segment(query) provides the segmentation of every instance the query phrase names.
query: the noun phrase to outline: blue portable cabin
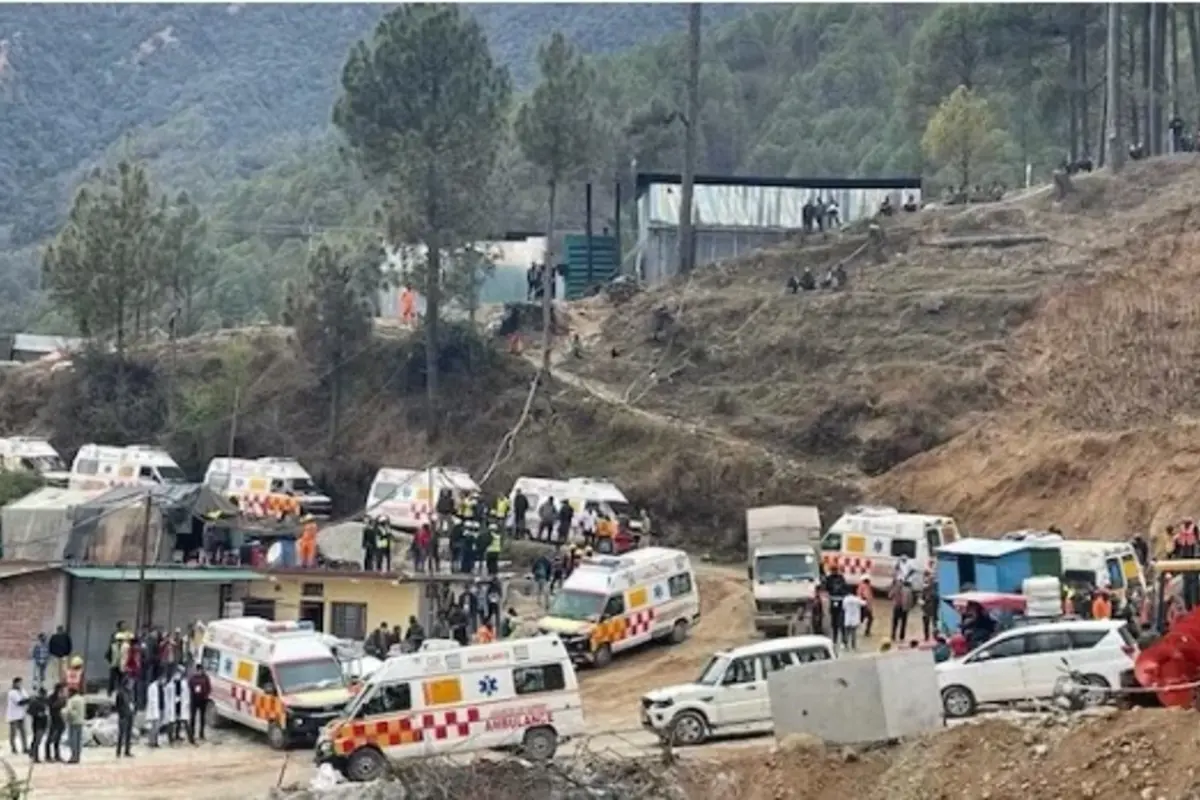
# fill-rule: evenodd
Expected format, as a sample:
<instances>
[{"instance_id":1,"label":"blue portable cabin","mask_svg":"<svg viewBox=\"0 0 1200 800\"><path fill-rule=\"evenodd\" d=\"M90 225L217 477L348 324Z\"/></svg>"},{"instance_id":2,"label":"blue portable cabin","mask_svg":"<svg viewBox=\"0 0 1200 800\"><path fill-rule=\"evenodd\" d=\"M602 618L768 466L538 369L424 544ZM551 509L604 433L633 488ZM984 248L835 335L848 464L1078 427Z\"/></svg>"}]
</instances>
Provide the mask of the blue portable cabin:
<instances>
[{"instance_id":1,"label":"blue portable cabin","mask_svg":"<svg viewBox=\"0 0 1200 800\"><path fill-rule=\"evenodd\" d=\"M1031 540L1019 541L966 538L937 549L937 577L939 597L946 597L968 591L1021 594L1024 579L1035 576L1061 577L1061 553L1056 542ZM939 621L944 628L953 631L958 629L959 615L948 603L939 602Z\"/></svg>"}]
</instances>

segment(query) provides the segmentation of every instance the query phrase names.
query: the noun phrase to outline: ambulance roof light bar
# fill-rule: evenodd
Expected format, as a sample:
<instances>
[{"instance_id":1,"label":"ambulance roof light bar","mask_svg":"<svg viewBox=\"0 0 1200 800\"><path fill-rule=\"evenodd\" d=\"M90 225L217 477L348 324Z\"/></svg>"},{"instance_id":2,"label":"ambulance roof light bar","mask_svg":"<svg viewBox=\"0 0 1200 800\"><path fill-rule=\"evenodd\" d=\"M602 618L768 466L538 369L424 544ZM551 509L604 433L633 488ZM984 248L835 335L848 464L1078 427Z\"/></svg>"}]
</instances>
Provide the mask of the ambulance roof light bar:
<instances>
[{"instance_id":1,"label":"ambulance roof light bar","mask_svg":"<svg viewBox=\"0 0 1200 800\"><path fill-rule=\"evenodd\" d=\"M277 636L282 634L309 633L315 632L315 628L311 620L299 620L297 621L288 621L261 623L255 626L255 633L266 636Z\"/></svg>"}]
</instances>

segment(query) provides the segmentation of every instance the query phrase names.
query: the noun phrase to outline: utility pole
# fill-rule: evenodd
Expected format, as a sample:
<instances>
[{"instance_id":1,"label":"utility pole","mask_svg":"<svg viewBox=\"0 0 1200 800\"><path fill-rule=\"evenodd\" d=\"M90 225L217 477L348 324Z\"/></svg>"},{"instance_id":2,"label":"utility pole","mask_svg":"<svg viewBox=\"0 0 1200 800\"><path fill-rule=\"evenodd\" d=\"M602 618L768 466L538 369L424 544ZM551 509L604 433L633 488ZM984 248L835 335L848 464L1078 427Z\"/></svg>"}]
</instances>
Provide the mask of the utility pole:
<instances>
[{"instance_id":1,"label":"utility pole","mask_svg":"<svg viewBox=\"0 0 1200 800\"><path fill-rule=\"evenodd\" d=\"M1113 173L1117 173L1123 168L1126 154L1122 139L1121 128L1121 100L1120 96L1121 78L1120 74L1121 6L1114 2L1108 5L1106 60L1107 78L1107 90L1106 97L1108 129L1106 133L1108 142L1108 155Z\"/></svg>"},{"instance_id":2,"label":"utility pole","mask_svg":"<svg viewBox=\"0 0 1200 800\"><path fill-rule=\"evenodd\" d=\"M688 8L687 93L685 128L684 162L681 180L681 196L679 226L680 274L689 274L694 267L695 251L693 216L693 204L697 141L699 121L699 83L702 7L701 3L691 3Z\"/></svg>"},{"instance_id":3,"label":"utility pole","mask_svg":"<svg viewBox=\"0 0 1200 800\"><path fill-rule=\"evenodd\" d=\"M232 459L234 456L240 396L240 386L235 386L228 446L227 453L228 458Z\"/></svg>"},{"instance_id":4,"label":"utility pole","mask_svg":"<svg viewBox=\"0 0 1200 800\"><path fill-rule=\"evenodd\" d=\"M149 557L150 527L152 508L152 490L147 488L144 510L141 556L139 566L138 589L138 596L135 619L134 635L138 637L142 628L145 602L145 580L147 561Z\"/></svg>"}]
</instances>

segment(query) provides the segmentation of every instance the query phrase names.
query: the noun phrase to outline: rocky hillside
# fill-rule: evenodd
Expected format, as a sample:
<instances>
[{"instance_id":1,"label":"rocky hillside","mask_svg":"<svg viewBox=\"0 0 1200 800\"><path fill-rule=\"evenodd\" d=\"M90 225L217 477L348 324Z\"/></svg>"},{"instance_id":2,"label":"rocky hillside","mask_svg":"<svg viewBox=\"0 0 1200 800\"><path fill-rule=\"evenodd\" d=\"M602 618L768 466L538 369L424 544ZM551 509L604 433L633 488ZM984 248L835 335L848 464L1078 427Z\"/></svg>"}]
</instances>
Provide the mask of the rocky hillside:
<instances>
[{"instance_id":1,"label":"rocky hillside","mask_svg":"<svg viewBox=\"0 0 1200 800\"><path fill-rule=\"evenodd\" d=\"M583 359L558 352L552 390L535 401L511 452L502 452L493 478L498 489L520 474L610 475L663 519L682 542L735 551L745 506L780 501L819 503L828 516L859 497L958 516L972 532L992 533L1055 522L1076 535L1120 536L1195 510L1192 498L1200 476L1200 429L1191 370L1200 349L1194 299L1200 159L1181 157L1134 165L1119 180L1099 174L1078 179L1074 194L1057 203L1046 189L998 204L928 212L884 222L882 243L859 231L784 245L616 304L597 297L570 308L571 325L583 342ZM49 431L66 451L87 440L162 441L195 473L226 446L235 387L241 398L237 429L239 452L298 454L331 484L344 511L355 511L377 466L454 462L482 475L493 462L499 441L521 415L532 370L526 359L455 336L444 352L446 439L434 446L423 440L421 350L403 334L385 331L356 360L345 423L330 437L327 398L285 329L269 328L190 340L174 356L166 349L141 353L133 397L116 398L110 365L85 363L73 372L23 366L0 379L0 429ZM837 262L847 266L850 286L839 293L788 294L785 280L808 265L818 274ZM676 322L657 343L650 337L654 309L665 304Z\"/></svg>"}]
</instances>

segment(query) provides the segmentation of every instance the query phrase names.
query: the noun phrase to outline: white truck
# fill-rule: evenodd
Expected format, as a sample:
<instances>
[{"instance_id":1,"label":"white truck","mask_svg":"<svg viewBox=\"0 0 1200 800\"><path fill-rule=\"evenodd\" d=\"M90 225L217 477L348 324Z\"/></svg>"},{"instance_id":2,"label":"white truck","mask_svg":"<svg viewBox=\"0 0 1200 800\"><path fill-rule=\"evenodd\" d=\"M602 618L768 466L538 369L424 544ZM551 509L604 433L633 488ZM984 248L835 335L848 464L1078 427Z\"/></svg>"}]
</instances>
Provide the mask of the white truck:
<instances>
[{"instance_id":1,"label":"white truck","mask_svg":"<svg viewBox=\"0 0 1200 800\"><path fill-rule=\"evenodd\" d=\"M790 621L798 609L813 602L819 580L818 550L821 534L821 524L818 508L811 506L772 506L747 509L746 514L748 573L753 594L755 628L769 636L786 635Z\"/></svg>"}]
</instances>

